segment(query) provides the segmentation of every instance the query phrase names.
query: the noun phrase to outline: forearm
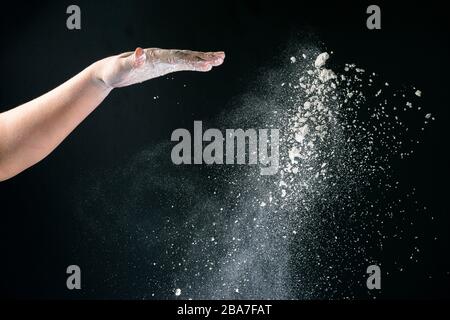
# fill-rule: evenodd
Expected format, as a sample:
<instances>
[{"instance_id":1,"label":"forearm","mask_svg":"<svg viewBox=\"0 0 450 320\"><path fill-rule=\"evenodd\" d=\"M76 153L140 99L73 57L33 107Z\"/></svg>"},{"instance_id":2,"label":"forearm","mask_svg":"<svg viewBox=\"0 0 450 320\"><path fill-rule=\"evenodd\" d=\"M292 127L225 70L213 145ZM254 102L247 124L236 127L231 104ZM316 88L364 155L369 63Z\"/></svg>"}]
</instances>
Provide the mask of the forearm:
<instances>
[{"instance_id":1,"label":"forearm","mask_svg":"<svg viewBox=\"0 0 450 320\"><path fill-rule=\"evenodd\" d=\"M11 177L40 161L59 145L74 129L80 123L102 102L112 89L105 85L97 76L100 65L106 61L102 60L90 66L58 87L43 95L33 100L15 108L0 114L0 181Z\"/></svg>"},{"instance_id":2,"label":"forearm","mask_svg":"<svg viewBox=\"0 0 450 320\"><path fill-rule=\"evenodd\" d=\"M0 114L0 181L10 178L43 159L53 150L100 104L113 88L122 87L139 83L176 71L208 71L222 63L225 56L223 52L200 52L185 50L167 50L155 48L144 49L138 48L133 52L129 52L107 58L99 61L90 66L60 86L38 98L6 112Z\"/></svg>"}]
</instances>

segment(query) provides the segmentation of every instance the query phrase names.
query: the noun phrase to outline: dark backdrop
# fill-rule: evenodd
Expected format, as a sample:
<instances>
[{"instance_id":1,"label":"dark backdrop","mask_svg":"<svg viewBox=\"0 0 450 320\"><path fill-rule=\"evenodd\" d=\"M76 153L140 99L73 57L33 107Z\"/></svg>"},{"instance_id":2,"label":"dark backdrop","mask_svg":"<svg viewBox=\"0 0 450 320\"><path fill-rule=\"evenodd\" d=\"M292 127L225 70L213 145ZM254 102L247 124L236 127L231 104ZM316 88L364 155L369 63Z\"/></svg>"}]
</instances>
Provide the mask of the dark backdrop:
<instances>
[{"instance_id":1,"label":"dark backdrop","mask_svg":"<svg viewBox=\"0 0 450 320\"><path fill-rule=\"evenodd\" d=\"M336 51L343 62L351 61L382 74L394 83L410 82L427 92L424 102L437 119L417 149L416 157L397 174L417 188L417 199L427 205L436 219L421 226L440 239L421 244L426 248L422 262L406 270L383 293L383 297L449 297L449 231L450 223L448 204L448 93L449 55L448 18L442 4L427 2L394 2L382 5L382 31L368 31L365 26L367 3L304 1L287 2L277 1L41 1L3 3L0 11L1 63L0 111L8 110L53 88L96 60L112 54L133 50L136 46L206 50L224 50L227 54L226 64L212 72L202 75L186 73L154 80L150 83L117 90L45 160L16 177L0 184L0 247L0 294L7 297L56 298L83 297L83 293L68 291L65 287L65 267L73 262L72 246L84 240L77 232L77 222L65 214L70 211L68 190L80 175L122 163L144 148L162 140L167 141L175 128L191 126L193 120L210 118L222 111L233 96L239 95L258 70L276 63L276 58L286 43L299 32L310 32L329 49ZM82 31L66 30L66 7L74 3L82 9ZM391 248L390 255L404 249L401 245Z\"/></svg>"}]
</instances>

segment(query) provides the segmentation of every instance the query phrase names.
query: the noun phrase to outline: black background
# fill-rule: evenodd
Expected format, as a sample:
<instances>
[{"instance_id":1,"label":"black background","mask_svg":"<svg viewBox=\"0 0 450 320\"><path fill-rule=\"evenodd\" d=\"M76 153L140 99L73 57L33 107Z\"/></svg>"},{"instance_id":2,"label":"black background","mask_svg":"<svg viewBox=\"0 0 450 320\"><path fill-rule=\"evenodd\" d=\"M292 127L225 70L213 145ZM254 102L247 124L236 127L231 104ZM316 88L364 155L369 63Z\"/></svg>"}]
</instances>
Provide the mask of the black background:
<instances>
[{"instance_id":1,"label":"black background","mask_svg":"<svg viewBox=\"0 0 450 320\"><path fill-rule=\"evenodd\" d=\"M145 84L117 90L45 160L14 178L0 184L0 247L0 295L7 297L46 298L79 298L79 293L69 292L65 287L65 267L72 263L71 249L74 242L83 241L77 234L76 222L67 218L69 196L64 192L80 175L120 164L147 146L168 138L174 129L191 125L193 120L210 118L219 113L233 96L240 94L258 70L277 63L277 57L285 44L300 33L311 32L328 48L336 52L337 63L350 61L370 70L376 70L394 83L410 82L425 92L424 103L437 119L425 134L424 143L418 146L415 158L397 173L402 180L417 187L417 199L428 206L436 219L419 225L428 233L440 236L438 241L425 240L422 244L426 249L421 262L390 281L382 296L386 298L450 298L449 279L450 265L448 191L449 166L448 149L448 82L450 52L447 13L442 4L427 2L416 3L409 2L382 4L382 31L368 31L365 25L367 3L254 1L57 1L3 3L0 15L2 48L1 63L0 111L5 111L48 91L100 58L132 49L136 47L186 48L196 50L224 50L227 55L226 64L207 74L178 73L171 81L164 77ZM82 13L82 31L69 31L66 27L66 7L71 4L80 5ZM402 244L387 249L386 255L403 250Z\"/></svg>"}]
</instances>

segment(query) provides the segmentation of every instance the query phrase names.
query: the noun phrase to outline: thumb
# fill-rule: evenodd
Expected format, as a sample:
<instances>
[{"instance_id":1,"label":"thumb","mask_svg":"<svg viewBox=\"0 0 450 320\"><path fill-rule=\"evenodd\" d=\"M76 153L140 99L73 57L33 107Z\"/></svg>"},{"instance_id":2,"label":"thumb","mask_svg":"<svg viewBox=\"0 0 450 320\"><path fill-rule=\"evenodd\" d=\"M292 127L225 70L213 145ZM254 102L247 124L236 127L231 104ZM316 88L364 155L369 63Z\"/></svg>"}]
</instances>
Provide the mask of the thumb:
<instances>
[{"instance_id":1,"label":"thumb","mask_svg":"<svg viewBox=\"0 0 450 320\"><path fill-rule=\"evenodd\" d=\"M132 64L133 68L138 68L142 67L145 63L147 58L144 49L143 49L139 47L137 48L136 48L132 56Z\"/></svg>"}]
</instances>

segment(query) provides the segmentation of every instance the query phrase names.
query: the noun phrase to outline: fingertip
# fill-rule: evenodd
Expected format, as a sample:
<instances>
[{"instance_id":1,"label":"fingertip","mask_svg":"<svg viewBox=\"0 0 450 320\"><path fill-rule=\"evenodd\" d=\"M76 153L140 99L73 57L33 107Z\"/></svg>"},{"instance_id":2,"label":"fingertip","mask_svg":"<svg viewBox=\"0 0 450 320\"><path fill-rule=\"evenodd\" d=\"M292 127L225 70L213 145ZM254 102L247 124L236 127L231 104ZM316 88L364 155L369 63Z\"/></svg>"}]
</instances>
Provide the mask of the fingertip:
<instances>
[{"instance_id":1,"label":"fingertip","mask_svg":"<svg viewBox=\"0 0 450 320\"><path fill-rule=\"evenodd\" d=\"M212 64L206 63L205 64L201 64L196 67L195 69L196 71L207 72L211 70L213 66Z\"/></svg>"},{"instance_id":2,"label":"fingertip","mask_svg":"<svg viewBox=\"0 0 450 320\"><path fill-rule=\"evenodd\" d=\"M215 55L216 59L214 64L215 66L219 66L219 65L223 64L223 63L225 59L225 53L222 51L218 51L220 52L216 52Z\"/></svg>"},{"instance_id":3,"label":"fingertip","mask_svg":"<svg viewBox=\"0 0 450 320\"><path fill-rule=\"evenodd\" d=\"M220 51L213 53L216 54L214 55L223 59L225 58L225 52L223 51Z\"/></svg>"},{"instance_id":4,"label":"fingertip","mask_svg":"<svg viewBox=\"0 0 450 320\"><path fill-rule=\"evenodd\" d=\"M211 65L215 67L220 65L223 64L224 61L223 58L217 57L217 58L211 61L210 62Z\"/></svg>"}]
</instances>

